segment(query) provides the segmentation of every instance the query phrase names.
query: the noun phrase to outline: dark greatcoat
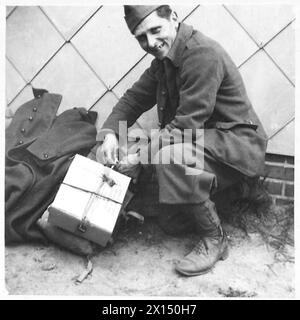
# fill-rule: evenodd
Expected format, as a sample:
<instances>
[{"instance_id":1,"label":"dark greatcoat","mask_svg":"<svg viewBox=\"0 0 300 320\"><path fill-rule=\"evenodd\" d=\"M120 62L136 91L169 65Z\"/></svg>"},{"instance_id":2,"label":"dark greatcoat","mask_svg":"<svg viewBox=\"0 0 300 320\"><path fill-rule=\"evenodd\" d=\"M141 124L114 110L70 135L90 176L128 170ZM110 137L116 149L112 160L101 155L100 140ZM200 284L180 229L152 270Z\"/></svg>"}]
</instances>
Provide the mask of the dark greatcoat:
<instances>
[{"instance_id":1,"label":"dark greatcoat","mask_svg":"<svg viewBox=\"0 0 300 320\"><path fill-rule=\"evenodd\" d=\"M131 89L127 90L103 125L102 129L112 130L118 134L118 124L120 120L126 120L129 128L141 114L157 104L159 123L162 133L168 135L171 129L204 129L204 148L207 153L224 166L249 177L264 175L264 165L267 137L261 123L256 114L249 100L239 71L229 56L219 44L186 24L181 23L174 43L166 58L161 61L154 59L149 67ZM195 181L179 173L178 168L175 164L173 167L168 166L168 178L161 179L164 170L161 166L157 171L159 182L171 184L171 188L165 185L160 187L160 202L172 203L198 202L206 199L196 199L192 197L186 200L186 194L194 192ZM169 190L168 194L162 190ZM177 195L172 198L172 193ZM212 183L207 183L208 187Z\"/></svg>"},{"instance_id":2,"label":"dark greatcoat","mask_svg":"<svg viewBox=\"0 0 300 320\"><path fill-rule=\"evenodd\" d=\"M6 130L5 179L5 243L46 240L36 223L52 201L65 175L73 157L76 153L87 155L96 142L96 129L94 124L98 113L88 111L83 108L76 108L68 110L57 116L55 116L63 96L56 94L43 93L45 94L24 104L17 110L11 123Z\"/></svg>"}]
</instances>

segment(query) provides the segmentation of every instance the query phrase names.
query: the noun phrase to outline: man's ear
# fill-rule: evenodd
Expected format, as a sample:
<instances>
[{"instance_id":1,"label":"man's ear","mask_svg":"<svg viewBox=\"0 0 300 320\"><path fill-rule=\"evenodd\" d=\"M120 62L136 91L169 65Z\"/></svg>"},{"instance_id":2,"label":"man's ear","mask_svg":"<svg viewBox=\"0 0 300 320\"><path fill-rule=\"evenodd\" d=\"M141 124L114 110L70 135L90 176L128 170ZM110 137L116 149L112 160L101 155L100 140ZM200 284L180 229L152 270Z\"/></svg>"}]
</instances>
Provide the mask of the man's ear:
<instances>
[{"instance_id":1,"label":"man's ear","mask_svg":"<svg viewBox=\"0 0 300 320\"><path fill-rule=\"evenodd\" d=\"M173 21L176 29L176 31L178 31L179 23L177 13L174 11L172 11L171 16L171 21Z\"/></svg>"},{"instance_id":2,"label":"man's ear","mask_svg":"<svg viewBox=\"0 0 300 320\"><path fill-rule=\"evenodd\" d=\"M172 11L171 15L171 19L174 21L178 21L178 16L176 12L177 11Z\"/></svg>"}]
</instances>

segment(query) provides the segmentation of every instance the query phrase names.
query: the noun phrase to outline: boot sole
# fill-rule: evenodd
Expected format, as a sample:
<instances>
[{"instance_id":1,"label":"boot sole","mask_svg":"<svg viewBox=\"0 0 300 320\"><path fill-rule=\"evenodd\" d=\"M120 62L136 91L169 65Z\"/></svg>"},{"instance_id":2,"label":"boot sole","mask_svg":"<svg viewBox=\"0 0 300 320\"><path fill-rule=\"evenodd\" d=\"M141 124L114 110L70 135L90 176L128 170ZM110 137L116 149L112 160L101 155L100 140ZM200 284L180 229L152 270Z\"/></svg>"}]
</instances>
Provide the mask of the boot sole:
<instances>
[{"instance_id":1,"label":"boot sole","mask_svg":"<svg viewBox=\"0 0 300 320\"><path fill-rule=\"evenodd\" d=\"M223 261L227 259L229 255L229 251L228 247L227 247L220 257L216 261L214 265L210 268L205 270L203 270L199 272L193 272L193 273L186 271L181 270L176 267L178 266L175 266L175 270L181 274L187 276L195 276L202 275L208 273L213 269L215 265L219 260Z\"/></svg>"}]
</instances>

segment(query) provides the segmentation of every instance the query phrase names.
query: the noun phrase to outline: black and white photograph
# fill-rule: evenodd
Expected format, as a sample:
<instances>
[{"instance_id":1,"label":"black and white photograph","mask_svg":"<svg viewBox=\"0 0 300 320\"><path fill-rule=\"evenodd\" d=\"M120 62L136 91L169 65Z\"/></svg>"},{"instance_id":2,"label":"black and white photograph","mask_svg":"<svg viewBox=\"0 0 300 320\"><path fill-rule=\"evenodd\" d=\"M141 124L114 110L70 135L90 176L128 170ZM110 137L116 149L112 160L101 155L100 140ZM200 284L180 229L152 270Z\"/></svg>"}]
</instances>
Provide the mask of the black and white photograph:
<instances>
[{"instance_id":1,"label":"black and white photograph","mask_svg":"<svg viewBox=\"0 0 300 320\"><path fill-rule=\"evenodd\" d=\"M74 297L139 298L250 299L296 299L294 196L295 182L296 26L297 6L292 2L249 3L237 2L219 3L195 2L156 4L152 1L148 4L85 2L63 3L44 1L16 5L4 2L5 21L0 22L5 28L3 101L5 105L3 139L4 210L3 214L4 295L11 298L25 296L68 298Z\"/></svg>"}]
</instances>

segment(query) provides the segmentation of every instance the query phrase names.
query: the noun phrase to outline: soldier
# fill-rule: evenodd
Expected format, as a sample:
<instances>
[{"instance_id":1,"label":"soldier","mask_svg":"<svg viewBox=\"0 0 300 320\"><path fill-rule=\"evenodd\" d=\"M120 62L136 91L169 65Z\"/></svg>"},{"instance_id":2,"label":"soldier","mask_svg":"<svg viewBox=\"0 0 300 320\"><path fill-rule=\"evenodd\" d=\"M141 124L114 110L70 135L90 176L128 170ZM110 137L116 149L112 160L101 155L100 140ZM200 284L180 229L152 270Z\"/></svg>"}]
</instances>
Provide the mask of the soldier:
<instances>
[{"instance_id":1,"label":"soldier","mask_svg":"<svg viewBox=\"0 0 300 320\"><path fill-rule=\"evenodd\" d=\"M245 177L256 177L263 174L267 139L263 128L249 100L239 71L225 50L216 42L190 26L179 22L176 14L168 5L158 6L124 6L125 20L130 31L145 51L155 57L150 66L133 86L121 98L101 128L106 134L100 151L105 161L114 164L117 160L119 122L126 120L129 127L137 120L140 115L157 104L160 130L160 139L169 141L173 131L178 135L188 129L192 130L192 146L197 149L197 130L203 131L201 147L196 150L196 156L202 159L192 165L185 152L190 147L184 142L171 143L160 147L154 158L159 187L159 200L162 210L162 215L168 216L168 212L175 212L183 216L191 216L199 234L199 241L192 251L174 266L179 273L188 276L198 275L209 272L218 260L227 258L228 252L228 242L212 199L211 195L224 189ZM171 150L173 155L184 154L182 163L172 161L166 164L165 157ZM199 170L193 173L187 171L187 166Z\"/></svg>"}]
</instances>

